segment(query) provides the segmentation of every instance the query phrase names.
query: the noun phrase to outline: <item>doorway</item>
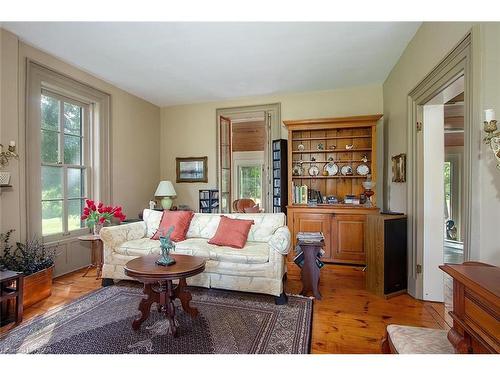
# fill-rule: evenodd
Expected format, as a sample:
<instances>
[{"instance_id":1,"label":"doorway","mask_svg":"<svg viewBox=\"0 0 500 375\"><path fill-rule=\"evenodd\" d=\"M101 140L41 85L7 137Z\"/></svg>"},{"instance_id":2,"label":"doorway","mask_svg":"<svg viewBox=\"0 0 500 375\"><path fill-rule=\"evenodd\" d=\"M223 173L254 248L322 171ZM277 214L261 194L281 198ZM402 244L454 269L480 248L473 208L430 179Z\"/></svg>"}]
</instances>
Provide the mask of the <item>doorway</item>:
<instances>
[{"instance_id":1,"label":"doorway","mask_svg":"<svg viewBox=\"0 0 500 375\"><path fill-rule=\"evenodd\" d=\"M433 301L444 302L444 276L438 265L445 263L463 263L463 232L462 223L464 202L463 191L464 117L464 76L462 71L458 77L454 78L433 97L421 106L422 118L422 129L419 133L418 142L422 144L422 154L418 161L422 169L423 181L423 271L423 299Z\"/></svg>"},{"instance_id":2,"label":"doorway","mask_svg":"<svg viewBox=\"0 0 500 375\"><path fill-rule=\"evenodd\" d=\"M444 277L439 265L448 262L459 263L469 260L471 236L473 188L471 176L474 172L472 167L476 163L472 156L476 149L473 142L474 134L472 127L472 73L471 35L467 35L443 60L408 96L409 113L408 132L408 141L409 149L407 161L408 179L408 215L409 219L408 236L408 293L418 299L442 302L450 297L451 287Z\"/></svg>"},{"instance_id":3,"label":"doorway","mask_svg":"<svg viewBox=\"0 0 500 375\"><path fill-rule=\"evenodd\" d=\"M281 138L281 132L279 120L279 103L270 105L222 109L217 111L218 125L218 185L220 192L220 212L225 213L231 212L233 208L233 202L238 199L252 199L263 212L268 212L272 206L271 193L271 177L272 157L271 148L273 139Z\"/></svg>"}]
</instances>

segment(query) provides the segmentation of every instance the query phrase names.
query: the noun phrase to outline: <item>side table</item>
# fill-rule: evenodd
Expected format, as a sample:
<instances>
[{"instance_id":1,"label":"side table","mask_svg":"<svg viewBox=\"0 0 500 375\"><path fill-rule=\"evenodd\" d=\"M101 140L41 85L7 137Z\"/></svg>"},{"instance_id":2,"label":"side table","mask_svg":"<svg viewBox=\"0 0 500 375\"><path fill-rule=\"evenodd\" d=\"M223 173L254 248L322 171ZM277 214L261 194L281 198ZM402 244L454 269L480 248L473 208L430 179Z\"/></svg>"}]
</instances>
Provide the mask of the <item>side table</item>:
<instances>
[{"instance_id":1,"label":"side table","mask_svg":"<svg viewBox=\"0 0 500 375\"><path fill-rule=\"evenodd\" d=\"M80 236L77 238L82 241L91 241L91 264L87 268L87 269L82 277L86 276L90 269L95 268L97 269L97 274L96 279L100 278L102 273L103 257L103 244L101 239L99 235L90 234L86 235Z\"/></svg>"},{"instance_id":2,"label":"side table","mask_svg":"<svg viewBox=\"0 0 500 375\"><path fill-rule=\"evenodd\" d=\"M23 291L24 277L22 273L10 271L6 270L7 271L0 271L0 327L13 321L18 324L23 320ZM10 301L15 299L14 317L10 318Z\"/></svg>"},{"instance_id":3,"label":"side table","mask_svg":"<svg viewBox=\"0 0 500 375\"><path fill-rule=\"evenodd\" d=\"M316 264L320 252L324 245L324 240L319 241L298 241L297 243L304 255L304 260L301 272L301 279L303 288L300 294L304 296L311 292L316 299L321 299L321 295L319 291L320 273L320 269L317 263Z\"/></svg>"}]
</instances>

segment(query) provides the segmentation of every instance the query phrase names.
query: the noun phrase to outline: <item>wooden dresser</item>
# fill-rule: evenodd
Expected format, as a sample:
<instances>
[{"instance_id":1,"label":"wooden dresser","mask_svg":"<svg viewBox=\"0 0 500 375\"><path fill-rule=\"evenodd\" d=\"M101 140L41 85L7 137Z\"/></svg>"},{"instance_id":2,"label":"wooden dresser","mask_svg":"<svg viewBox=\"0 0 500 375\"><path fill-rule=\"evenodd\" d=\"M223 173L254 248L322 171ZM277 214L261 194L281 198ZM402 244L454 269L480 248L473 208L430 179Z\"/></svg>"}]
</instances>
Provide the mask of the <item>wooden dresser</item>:
<instances>
[{"instance_id":1,"label":"wooden dresser","mask_svg":"<svg viewBox=\"0 0 500 375\"><path fill-rule=\"evenodd\" d=\"M367 178L366 173L370 173L372 181L376 182L376 124L383 115L370 115L351 117L283 121L288 129L288 192L287 221L294 243L297 233L303 231L322 231L325 238L325 254L322 260L329 262L364 265L366 261L364 240L367 215L377 213L376 202L376 192L371 198L374 207L342 203L347 194L359 198L364 191L362 184ZM322 197L336 197L339 203L331 204L320 202L310 207L303 198L297 199L297 187L306 187L309 193L314 192L316 198L318 191ZM289 261L293 259L293 254L289 254ZM317 173L311 173L315 168Z\"/></svg>"},{"instance_id":2,"label":"wooden dresser","mask_svg":"<svg viewBox=\"0 0 500 375\"><path fill-rule=\"evenodd\" d=\"M453 328L448 332L448 337L458 353L500 353L500 268L475 262L470 262L459 265L446 264L439 267L453 278L453 310L450 314L453 319Z\"/></svg>"}]
</instances>

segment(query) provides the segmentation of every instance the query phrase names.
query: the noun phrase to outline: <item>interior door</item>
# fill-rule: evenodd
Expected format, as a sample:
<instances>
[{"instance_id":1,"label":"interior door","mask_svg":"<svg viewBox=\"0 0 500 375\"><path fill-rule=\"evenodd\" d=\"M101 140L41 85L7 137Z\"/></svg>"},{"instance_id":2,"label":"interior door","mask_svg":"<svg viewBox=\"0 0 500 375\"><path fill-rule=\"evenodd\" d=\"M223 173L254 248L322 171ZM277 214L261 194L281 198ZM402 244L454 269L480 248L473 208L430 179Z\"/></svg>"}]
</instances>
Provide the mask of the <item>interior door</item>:
<instances>
[{"instance_id":1,"label":"interior door","mask_svg":"<svg viewBox=\"0 0 500 375\"><path fill-rule=\"evenodd\" d=\"M231 192L231 170L232 148L231 135L232 125L230 119L222 116L220 116L219 121L219 175L220 205L219 203L221 213L230 213L232 199Z\"/></svg>"}]
</instances>

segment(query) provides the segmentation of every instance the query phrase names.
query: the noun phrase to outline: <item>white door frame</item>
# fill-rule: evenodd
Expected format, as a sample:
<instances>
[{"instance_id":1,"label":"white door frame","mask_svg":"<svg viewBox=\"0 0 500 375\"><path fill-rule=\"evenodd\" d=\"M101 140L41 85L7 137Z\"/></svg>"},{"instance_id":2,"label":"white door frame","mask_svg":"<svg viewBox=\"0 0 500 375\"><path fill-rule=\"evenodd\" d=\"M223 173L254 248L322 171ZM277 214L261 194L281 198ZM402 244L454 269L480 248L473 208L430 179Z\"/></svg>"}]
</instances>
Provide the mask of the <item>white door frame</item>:
<instances>
[{"instance_id":1,"label":"white door frame","mask_svg":"<svg viewBox=\"0 0 500 375\"><path fill-rule=\"evenodd\" d=\"M472 112L472 35L469 33L417 87L408 94L408 151L407 160L408 182L407 187L408 217L409 221L408 230L408 293L416 298L423 299L423 278L421 273L426 271L422 269L423 261L423 179L422 166L419 162L422 154L422 145L416 133L420 131L423 118L423 105L429 101L453 80L463 74L465 82L464 109L464 182L464 260L468 260L470 256L471 226L472 218L472 181L473 167L477 166L477 159L472 157L477 151L478 146L472 140L476 138Z\"/></svg>"}]
</instances>

